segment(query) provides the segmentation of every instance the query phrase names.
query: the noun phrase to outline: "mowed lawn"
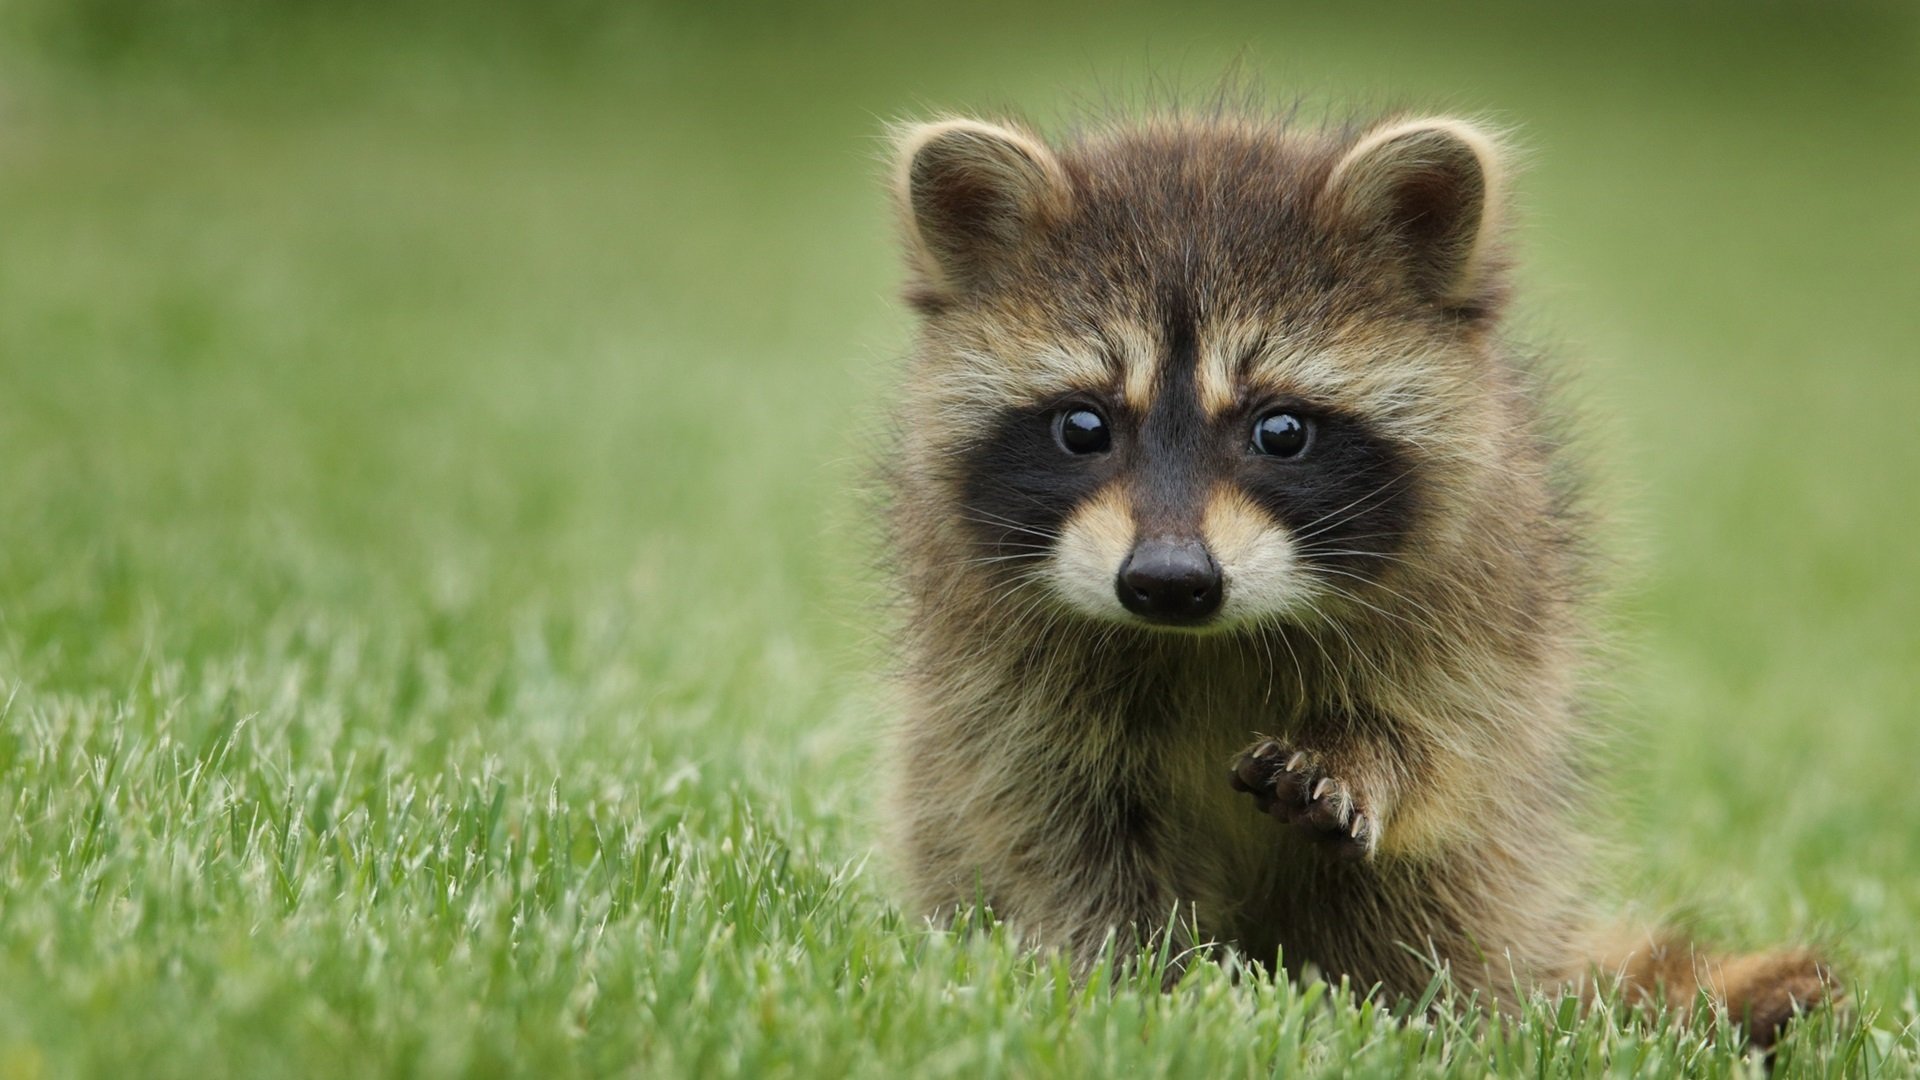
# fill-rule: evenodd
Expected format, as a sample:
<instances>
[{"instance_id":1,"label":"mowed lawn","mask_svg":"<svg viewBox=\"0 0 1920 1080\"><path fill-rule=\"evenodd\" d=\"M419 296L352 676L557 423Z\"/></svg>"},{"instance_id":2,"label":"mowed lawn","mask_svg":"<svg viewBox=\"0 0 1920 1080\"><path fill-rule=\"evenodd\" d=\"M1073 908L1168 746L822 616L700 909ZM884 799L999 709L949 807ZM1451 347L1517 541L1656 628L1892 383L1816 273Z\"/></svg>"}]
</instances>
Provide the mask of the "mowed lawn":
<instances>
[{"instance_id":1,"label":"mowed lawn","mask_svg":"<svg viewBox=\"0 0 1920 1080\"><path fill-rule=\"evenodd\" d=\"M994 933L938 933L894 905L875 841L888 636L863 487L888 415L885 390L905 339L881 177L883 121L942 107L1021 105L1047 123L1094 103L1203 88L1232 66L1283 96L1489 111L1525 145L1521 335L1563 357L1615 579L1594 721L1616 729L1595 826L1620 839L1609 895L1737 946L1820 939L1844 959L1853 1010L1809 1023L1781 1050L1780 1075L1909 1074L1920 1068L1915 930L1920 918L1920 23L1901 6L1617 7L1604 17L1517 7L1471 19L1414 9L1141 6L1041 15L1009 4L970 18L947 6L708 13L663 5L614 18L583 2L519 14L503 4L239 15L218 5L92 3L8 20L0 70L0 1077L359 1075L1574 1075L1757 1070L1703 1024L1679 1033L1546 1002L1505 1023L1199 965L1171 995L1146 976L1084 990Z\"/></svg>"}]
</instances>

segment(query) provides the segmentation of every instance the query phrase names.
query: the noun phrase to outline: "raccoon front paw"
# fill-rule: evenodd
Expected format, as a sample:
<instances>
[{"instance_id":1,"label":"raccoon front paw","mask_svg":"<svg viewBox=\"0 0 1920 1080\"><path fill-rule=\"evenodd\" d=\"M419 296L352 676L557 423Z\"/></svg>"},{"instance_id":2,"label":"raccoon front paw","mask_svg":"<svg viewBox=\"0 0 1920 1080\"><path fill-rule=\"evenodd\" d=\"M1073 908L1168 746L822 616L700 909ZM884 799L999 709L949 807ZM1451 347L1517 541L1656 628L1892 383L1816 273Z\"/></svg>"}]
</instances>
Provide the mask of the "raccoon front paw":
<instances>
[{"instance_id":1,"label":"raccoon front paw","mask_svg":"<svg viewBox=\"0 0 1920 1080\"><path fill-rule=\"evenodd\" d=\"M1231 768L1229 780L1235 790L1252 795L1258 810L1302 830L1307 836L1343 857L1369 858L1378 846L1379 824L1359 792L1329 772L1317 754L1294 749L1269 738L1253 745L1240 755Z\"/></svg>"}]
</instances>

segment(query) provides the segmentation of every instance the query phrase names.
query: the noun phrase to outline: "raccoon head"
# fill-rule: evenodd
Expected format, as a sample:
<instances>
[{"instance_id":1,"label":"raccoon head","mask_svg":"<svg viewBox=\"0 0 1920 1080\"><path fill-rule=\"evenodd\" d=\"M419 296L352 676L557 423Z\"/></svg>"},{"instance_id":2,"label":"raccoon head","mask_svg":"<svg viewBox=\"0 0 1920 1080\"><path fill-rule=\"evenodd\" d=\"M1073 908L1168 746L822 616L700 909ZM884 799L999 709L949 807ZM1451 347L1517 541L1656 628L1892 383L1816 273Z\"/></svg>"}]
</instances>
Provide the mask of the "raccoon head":
<instances>
[{"instance_id":1,"label":"raccoon head","mask_svg":"<svg viewBox=\"0 0 1920 1080\"><path fill-rule=\"evenodd\" d=\"M1159 627L1211 630L1303 619L1342 603L1361 603L1450 532L1470 527L1462 492L1494 473L1499 391L1484 344L1501 298L1495 224L1501 168L1493 139L1472 124L1450 119L1397 120L1338 135L1237 120L1175 120L1115 128L1055 149L1020 127L953 118L902 132L895 183L909 258L908 300L923 316L902 422L905 455L976 572L1095 619Z\"/></svg>"}]
</instances>

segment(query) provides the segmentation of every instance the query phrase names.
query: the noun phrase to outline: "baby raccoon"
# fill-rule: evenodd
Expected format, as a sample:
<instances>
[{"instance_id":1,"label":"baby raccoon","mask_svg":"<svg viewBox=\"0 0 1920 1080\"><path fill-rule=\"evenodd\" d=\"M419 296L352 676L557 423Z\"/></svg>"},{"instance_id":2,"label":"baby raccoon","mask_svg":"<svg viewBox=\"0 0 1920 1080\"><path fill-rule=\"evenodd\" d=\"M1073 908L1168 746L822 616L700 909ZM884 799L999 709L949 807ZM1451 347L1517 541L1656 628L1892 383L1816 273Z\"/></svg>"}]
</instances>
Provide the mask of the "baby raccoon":
<instances>
[{"instance_id":1,"label":"baby raccoon","mask_svg":"<svg viewBox=\"0 0 1920 1080\"><path fill-rule=\"evenodd\" d=\"M1458 985L1508 1003L1531 990L1616 974L1629 1001L1660 993L1681 1010L1704 988L1765 1045L1791 1014L1828 994L1828 971L1812 951L1716 957L1670 935L1607 936L1590 910L1576 680L1582 635L1580 541L1525 367L1499 332L1507 288L1501 224L1505 171L1497 138L1464 120L1397 117L1326 132L1248 117L1171 117L1114 126L1053 146L1021 126L952 118L907 129L898 139L897 196L911 269L906 298L921 317L889 469L891 538L906 606L906 714L894 737L893 838L914 904L937 917L981 901L1029 939L1089 958L1107 941L1231 942L1244 953L1412 996L1445 964Z\"/></svg>"}]
</instances>

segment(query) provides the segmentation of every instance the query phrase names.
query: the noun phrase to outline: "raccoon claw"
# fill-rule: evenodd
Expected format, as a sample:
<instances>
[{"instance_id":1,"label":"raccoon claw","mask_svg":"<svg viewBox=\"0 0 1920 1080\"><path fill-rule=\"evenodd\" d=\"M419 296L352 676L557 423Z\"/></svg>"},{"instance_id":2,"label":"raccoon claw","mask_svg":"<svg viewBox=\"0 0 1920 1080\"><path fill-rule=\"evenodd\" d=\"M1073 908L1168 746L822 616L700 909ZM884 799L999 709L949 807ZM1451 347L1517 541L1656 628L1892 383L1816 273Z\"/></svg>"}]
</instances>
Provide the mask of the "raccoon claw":
<instances>
[{"instance_id":1,"label":"raccoon claw","mask_svg":"<svg viewBox=\"0 0 1920 1080\"><path fill-rule=\"evenodd\" d=\"M1268 738L1244 751L1232 766L1228 780L1235 790L1251 795L1258 810L1295 827L1340 855L1355 858L1369 858L1377 845L1379 828L1366 806L1344 782L1328 773L1315 754L1292 749Z\"/></svg>"}]
</instances>

